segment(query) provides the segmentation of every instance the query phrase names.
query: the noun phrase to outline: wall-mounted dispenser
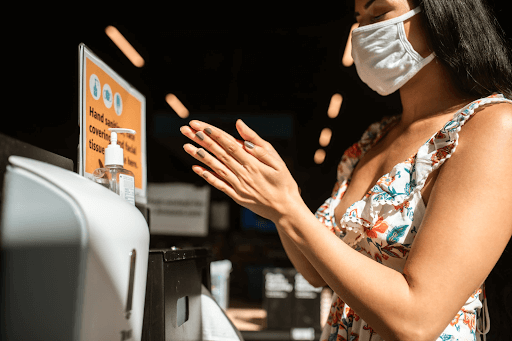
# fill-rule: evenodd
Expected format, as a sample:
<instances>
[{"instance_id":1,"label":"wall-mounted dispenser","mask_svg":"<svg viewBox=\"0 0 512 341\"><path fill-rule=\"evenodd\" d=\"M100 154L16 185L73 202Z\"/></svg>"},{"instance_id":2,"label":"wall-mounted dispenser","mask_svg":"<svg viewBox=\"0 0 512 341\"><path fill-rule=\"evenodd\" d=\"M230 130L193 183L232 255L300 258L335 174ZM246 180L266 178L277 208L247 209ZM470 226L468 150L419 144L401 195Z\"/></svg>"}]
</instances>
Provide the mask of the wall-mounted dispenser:
<instances>
[{"instance_id":1,"label":"wall-mounted dispenser","mask_svg":"<svg viewBox=\"0 0 512 341\"><path fill-rule=\"evenodd\" d=\"M46 163L11 155L5 175L0 236L1 258L0 339L13 340L140 340L142 329L149 246L149 230L146 221L137 208L111 191L77 174Z\"/></svg>"}]
</instances>

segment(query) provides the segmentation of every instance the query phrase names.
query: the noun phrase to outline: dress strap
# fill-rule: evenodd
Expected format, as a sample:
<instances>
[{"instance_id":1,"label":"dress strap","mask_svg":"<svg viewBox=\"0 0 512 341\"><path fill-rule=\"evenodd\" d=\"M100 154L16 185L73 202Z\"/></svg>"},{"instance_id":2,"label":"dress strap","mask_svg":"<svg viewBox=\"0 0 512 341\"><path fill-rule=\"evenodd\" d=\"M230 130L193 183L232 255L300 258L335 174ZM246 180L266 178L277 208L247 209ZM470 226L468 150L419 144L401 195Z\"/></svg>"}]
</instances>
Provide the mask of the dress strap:
<instances>
[{"instance_id":1,"label":"dress strap","mask_svg":"<svg viewBox=\"0 0 512 341\"><path fill-rule=\"evenodd\" d=\"M459 133L464 124L477 112L487 106L493 104L507 102L512 104L512 100L506 98L500 94L493 94L493 95L473 101L454 114L452 119L449 121L421 147L418 151L414 165L411 183L411 190L420 190L424 187L426 180L432 171L440 167L455 151L458 145Z\"/></svg>"},{"instance_id":2,"label":"dress strap","mask_svg":"<svg viewBox=\"0 0 512 341\"><path fill-rule=\"evenodd\" d=\"M490 329L490 320L485 289L485 282L481 286L482 294L482 308L477 309L478 316L477 317L476 328L477 334L481 336L481 341L486 341L486 335Z\"/></svg>"}]
</instances>

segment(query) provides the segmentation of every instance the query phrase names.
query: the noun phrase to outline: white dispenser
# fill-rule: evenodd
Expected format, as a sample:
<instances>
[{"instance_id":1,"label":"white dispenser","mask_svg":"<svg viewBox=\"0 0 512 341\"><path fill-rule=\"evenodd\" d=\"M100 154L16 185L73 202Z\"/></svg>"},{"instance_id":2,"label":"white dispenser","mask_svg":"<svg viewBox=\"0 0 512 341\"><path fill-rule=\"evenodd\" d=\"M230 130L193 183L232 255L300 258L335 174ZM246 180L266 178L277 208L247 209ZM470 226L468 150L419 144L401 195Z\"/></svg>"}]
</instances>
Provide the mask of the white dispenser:
<instances>
[{"instance_id":1,"label":"white dispenser","mask_svg":"<svg viewBox=\"0 0 512 341\"><path fill-rule=\"evenodd\" d=\"M99 183L119 195L126 200L135 205L135 196L134 173L124 168L124 160L123 149L117 143L117 133L123 133L136 134L135 130L123 128L108 128L111 132L111 143L105 150L105 167L94 170L93 175L95 182Z\"/></svg>"},{"instance_id":2,"label":"white dispenser","mask_svg":"<svg viewBox=\"0 0 512 341\"><path fill-rule=\"evenodd\" d=\"M46 163L11 155L5 175L0 231L1 255L0 339L21 340L141 340L149 248L149 230L146 221L138 209L114 193L74 173Z\"/></svg>"}]
</instances>

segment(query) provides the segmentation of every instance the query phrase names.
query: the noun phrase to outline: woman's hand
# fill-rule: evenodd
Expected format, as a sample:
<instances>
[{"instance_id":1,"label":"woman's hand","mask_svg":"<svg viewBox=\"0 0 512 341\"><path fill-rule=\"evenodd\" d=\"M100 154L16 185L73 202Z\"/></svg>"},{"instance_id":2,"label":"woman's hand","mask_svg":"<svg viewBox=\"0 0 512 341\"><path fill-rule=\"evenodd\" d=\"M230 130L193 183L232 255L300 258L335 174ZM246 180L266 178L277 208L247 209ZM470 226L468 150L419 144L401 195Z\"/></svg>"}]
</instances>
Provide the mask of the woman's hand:
<instances>
[{"instance_id":1,"label":"woman's hand","mask_svg":"<svg viewBox=\"0 0 512 341\"><path fill-rule=\"evenodd\" d=\"M190 122L190 127L184 126L180 129L182 133L204 148L197 148L190 144L185 144L184 148L187 153L210 168L210 171L201 166L193 165L194 172L206 179L208 183L230 196L235 202L249 209L255 213L276 223L290 212L293 207L297 207L299 202L303 204L297 185L283 161L271 144L262 139L251 129L240 120L236 121L236 128L245 142L238 140L221 130L206 123L194 120Z\"/></svg>"}]
</instances>

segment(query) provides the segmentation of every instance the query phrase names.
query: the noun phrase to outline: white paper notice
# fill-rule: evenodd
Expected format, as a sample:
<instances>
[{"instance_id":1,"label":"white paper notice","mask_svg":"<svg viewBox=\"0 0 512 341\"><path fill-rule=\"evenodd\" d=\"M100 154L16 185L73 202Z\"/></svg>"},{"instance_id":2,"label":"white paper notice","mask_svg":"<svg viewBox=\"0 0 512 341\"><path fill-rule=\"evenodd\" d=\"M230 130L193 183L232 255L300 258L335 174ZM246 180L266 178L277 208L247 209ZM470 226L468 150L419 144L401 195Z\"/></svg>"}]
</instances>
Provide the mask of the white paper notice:
<instances>
[{"instance_id":1,"label":"white paper notice","mask_svg":"<svg viewBox=\"0 0 512 341\"><path fill-rule=\"evenodd\" d=\"M148 204L150 215L150 234L157 234L191 236L206 236L208 233L208 225L210 194L210 186L199 187L192 184L182 183L148 183Z\"/></svg>"}]
</instances>

